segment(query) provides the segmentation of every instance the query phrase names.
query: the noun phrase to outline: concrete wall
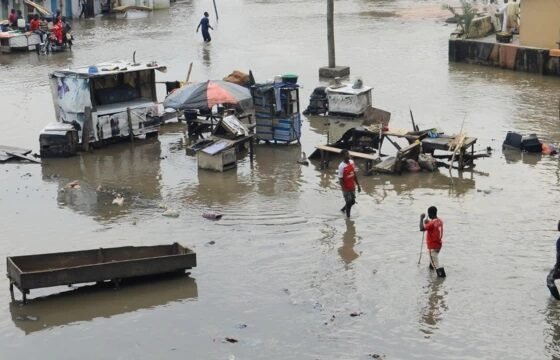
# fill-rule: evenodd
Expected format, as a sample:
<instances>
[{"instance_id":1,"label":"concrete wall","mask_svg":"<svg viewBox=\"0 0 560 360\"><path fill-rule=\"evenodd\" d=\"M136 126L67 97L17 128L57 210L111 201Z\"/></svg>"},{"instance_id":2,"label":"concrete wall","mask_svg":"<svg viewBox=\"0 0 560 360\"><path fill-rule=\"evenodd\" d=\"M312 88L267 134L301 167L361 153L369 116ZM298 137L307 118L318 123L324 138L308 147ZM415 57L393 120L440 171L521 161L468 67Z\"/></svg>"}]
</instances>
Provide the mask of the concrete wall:
<instances>
[{"instance_id":1,"label":"concrete wall","mask_svg":"<svg viewBox=\"0 0 560 360\"><path fill-rule=\"evenodd\" d=\"M121 5L140 5L149 7L155 10L158 9L169 8L170 6L170 0L120 0L117 2Z\"/></svg>"},{"instance_id":2,"label":"concrete wall","mask_svg":"<svg viewBox=\"0 0 560 360\"><path fill-rule=\"evenodd\" d=\"M492 43L473 40L449 39L449 62L459 62L490 66L544 75L560 76L560 58L550 56L549 49L526 47L508 44Z\"/></svg>"},{"instance_id":3,"label":"concrete wall","mask_svg":"<svg viewBox=\"0 0 560 360\"><path fill-rule=\"evenodd\" d=\"M560 0L523 0L521 7L520 36L520 44L523 46L528 46L544 48L557 48L556 42L560 41Z\"/></svg>"},{"instance_id":4,"label":"concrete wall","mask_svg":"<svg viewBox=\"0 0 560 360\"><path fill-rule=\"evenodd\" d=\"M170 0L153 0L153 10L160 9L170 8Z\"/></svg>"}]
</instances>

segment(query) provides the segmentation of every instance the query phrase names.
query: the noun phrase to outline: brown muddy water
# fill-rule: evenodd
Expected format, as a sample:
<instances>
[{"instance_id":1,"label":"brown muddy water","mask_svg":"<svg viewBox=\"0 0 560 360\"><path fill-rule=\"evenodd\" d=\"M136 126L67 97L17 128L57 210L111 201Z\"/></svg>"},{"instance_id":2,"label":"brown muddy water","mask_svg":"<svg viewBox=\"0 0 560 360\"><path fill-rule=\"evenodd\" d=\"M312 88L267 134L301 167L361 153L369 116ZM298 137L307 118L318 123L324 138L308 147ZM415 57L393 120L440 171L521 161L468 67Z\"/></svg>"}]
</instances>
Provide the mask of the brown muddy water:
<instances>
[{"instance_id":1,"label":"brown muddy water","mask_svg":"<svg viewBox=\"0 0 560 360\"><path fill-rule=\"evenodd\" d=\"M258 146L253 166L244 158L236 170L221 174L197 171L195 158L185 156L183 124L166 125L158 140L117 145L69 159L47 160L41 165L9 164L0 166L0 257L101 247L179 242L196 248L199 264L190 278L174 278L159 282L132 284L121 289L65 287L32 291L31 297L43 297L24 307L10 301L7 279L0 278L0 359L367 359L369 354L385 354L387 359L560 359L560 305L551 300L543 280L553 261L560 174L557 158L502 153L500 146L507 130L534 132L547 141L560 142L558 99L560 80L447 62L447 37L452 28L444 25L440 2L340 0L336 4L338 63L351 65L353 74L374 87L374 105L393 112L392 126L410 128L409 105L421 127L433 126L449 133L458 132L464 117L467 134L479 137L479 149L490 146L496 149L492 157L477 162L476 172L365 176L352 219L346 221L338 211L342 204L333 166L325 171L296 164L301 150L310 154L315 144L325 143L328 130L323 119L305 120L301 146ZM74 22L76 44L73 52L40 58L35 54L0 55L1 101L0 144L38 149L38 131L54 118L46 74L58 68L130 57L135 49L140 60L157 60L168 65L169 73L158 75L161 81L184 78L189 61L194 61L193 80L219 79L235 69L252 70L259 81L287 71L299 73L304 107L313 88L319 84L316 70L326 62L325 2L232 0L218 2L220 17L210 45L204 45L194 29L202 12L210 9L211 1L179 2L149 18L126 22L102 18ZM428 272L426 263L416 266L421 238L417 228L418 214L432 204L438 206L446 227L442 258L449 277L441 282ZM209 210L222 212L225 218L215 223L200 216ZM179 211L180 218L163 218L160 203ZM67 182L80 179L81 189L61 192ZM114 191L125 195L124 206L111 205ZM234 344L222 341L226 336L240 340Z\"/></svg>"}]
</instances>

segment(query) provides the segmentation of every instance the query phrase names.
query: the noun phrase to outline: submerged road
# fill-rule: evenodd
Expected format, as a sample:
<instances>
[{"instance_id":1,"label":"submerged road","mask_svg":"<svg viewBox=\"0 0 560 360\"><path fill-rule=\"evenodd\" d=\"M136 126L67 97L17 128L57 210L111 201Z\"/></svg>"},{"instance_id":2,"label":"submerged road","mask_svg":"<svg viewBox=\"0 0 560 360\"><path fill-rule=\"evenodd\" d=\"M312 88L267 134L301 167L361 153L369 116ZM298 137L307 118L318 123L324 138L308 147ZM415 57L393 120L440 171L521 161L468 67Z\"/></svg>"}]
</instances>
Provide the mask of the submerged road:
<instances>
[{"instance_id":1,"label":"submerged road","mask_svg":"<svg viewBox=\"0 0 560 360\"><path fill-rule=\"evenodd\" d=\"M560 142L558 111L560 80L462 64L447 64L447 38L453 27L444 25L440 2L339 0L335 9L338 64L351 66L352 76L374 87L374 105L392 112L391 128L410 128L409 105L420 128L433 127L448 133L458 132L464 117L467 135L478 137L478 148L494 147L493 157L477 161L477 174L450 172L361 177L362 190L350 221L337 212L343 202L332 165L327 171L296 164L302 150L310 155L315 144L325 144L328 130L323 119L305 119L301 146L257 146L254 167L244 158L236 170L220 174L197 171L196 159L185 155L182 124L165 125L158 140L117 145L68 159L46 160L42 165L0 164L0 257L115 246L179 242L197 250L198 264L190 279L178 278L156 283L131 285L120 290L56 288L32 291L30 297L45 297L24 307L10 301L7 278L0 278L0 358L30 359L367 359L369 354L385 354L387 359L560 359L560 304L551 299L545 286L546 273L554 263L560 180L557 158L500 151L507 130L538 134L545 141ZM125 22L103 18L74 21L75 45L72 52L39 58L35 53L0 55L0 144L38 149L38 133L54 116L47 73L56 69L117 59L131 59L135 49L139 61L156 60L169 66L167 74L158 74L160 81L183 79L192 60L192 80L221 79L233 70L252 71L259 82L285 72L299 73L302 108L318 82L317 69L327 63L325 1L219 0L220 21L216 24L210 2L182 1L148 18ZM436 205L445 224L445 242L440 258L449 276L442 282L429 273L427 261L417 267L419 244L418 215L431 205ZM211 13L213 43L205 45L195 30L204 10ZM200 216L204 211L219 211L225 215L221 221L208 221ZM179 212L179 218L162 217L161 203ZM124 206L112 205L113 191L125 195ZM64 191L64 184L79 179L82 188ZM238 343L224 342L225 337L237 338Z\"/></svg>"}]
</instances>

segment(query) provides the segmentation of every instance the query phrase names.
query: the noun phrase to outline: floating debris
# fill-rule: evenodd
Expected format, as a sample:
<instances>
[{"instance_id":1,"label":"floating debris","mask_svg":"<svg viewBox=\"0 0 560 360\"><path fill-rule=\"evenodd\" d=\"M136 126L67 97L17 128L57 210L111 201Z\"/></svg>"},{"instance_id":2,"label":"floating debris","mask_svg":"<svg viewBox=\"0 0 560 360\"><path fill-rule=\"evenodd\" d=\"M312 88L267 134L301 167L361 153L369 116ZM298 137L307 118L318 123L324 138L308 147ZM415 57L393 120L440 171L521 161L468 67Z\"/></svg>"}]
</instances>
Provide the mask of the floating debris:
<instances>
[{"instance_id":1,"label":"floating debris","mask_svg":"<svg viewBox=\"0 0 560 360\"><path fill-rule=\"evenodd\" d=\"M36 316L28 315L17 315L15 319L19 321L37 321L40 319Z\"/></svg>"},{"instance_id":2,"label":"floating debris","mask_svg":"<svg viewBox=\"0 0 560 360\"><path fill-rule=\"evenodd\" d=\"M175 218L179 217L179 213L176 211L172 209L167 209L166 211L162 213L162 216L170 217L174 217Z\"/></svg>"},{"instance_id":3,"label":"floating debris","mask_svg":"<svg viewBox=\"0 0 560 360\"><path fill-rule=\"evenodd\" d=\"M75 180L71 182L67 184L66 184L64 188L67 189L80 189L81 186L80 185L79 180Z\"/></svg>"},{"instance_id":4,"label":"floating debris","mask_svg":"<svg viewBox=\"0 0 560 360\"><path fill-rule=\"evenodd\" d=\"M118 205L119 206L123 206L124 202L124 197L123 197L119 194L114 200L113 198L112 204Z\"/></svg>"},{"instance_id":5,"label":"floating debris","mask_svg":"<svg viewBox=\"0 0 560 360\"><path fill-rule=\"evenodd\" d=\"M221 219L223 215L221 214L216 213L212 212L207 212L202 214L203 217L210 220L219 220Z\"/></svg>"},{"instance_id":6,"label":"floating debris","mask_svg":"<svg viewBox=\"0 0 560 360\"><path fill-rule=\"evenodd\" d=\"M213 241L210 241L206 244L211 245L213 245L217 242Z\"/></svg>"},{"instance_id":7,"label":"floating debris","mask_svg":"<svg viewBox=\"0 0 560 360\"><path fill-rule=\"evenodd\" d=\"M297 163L303 165L307 166L309 165L309 161L308 160L305 152L302 152L301 158L297 161Z\"/></svg>"}]
</instances>

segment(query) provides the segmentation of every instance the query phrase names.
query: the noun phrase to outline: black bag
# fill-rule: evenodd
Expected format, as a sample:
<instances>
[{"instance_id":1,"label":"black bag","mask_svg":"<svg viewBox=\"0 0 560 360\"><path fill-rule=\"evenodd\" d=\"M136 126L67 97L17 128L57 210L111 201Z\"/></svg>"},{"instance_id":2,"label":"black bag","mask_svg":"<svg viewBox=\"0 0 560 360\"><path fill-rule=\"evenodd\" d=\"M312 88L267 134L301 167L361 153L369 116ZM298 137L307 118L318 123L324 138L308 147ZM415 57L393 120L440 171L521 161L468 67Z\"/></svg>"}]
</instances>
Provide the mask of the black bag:
<instances>
[{"instance_id":1,"label":"black bag","mask_svg":"<svg viewBox=\"0 0 560 360\"><path fill-rule=\"evenodd\" d=\"M524 136L522 137L521 146L522 150L524 151L536 153L541 153L542 151L542 145L538 138L536 134L529 134L531 135Z\"/></svg>"},{"instance_id":2,"label":"black bag","mask_svg":"<svg viewBox=\"0 0 560 360\"><path fill-rule=\"evenodd\" d=\"M508 132L505 139L503 143L503 148L511 148L519 150L523 149L522 148L522 135L518 133L510 131L508 131Z\"/></svg>"}]
</instances>

